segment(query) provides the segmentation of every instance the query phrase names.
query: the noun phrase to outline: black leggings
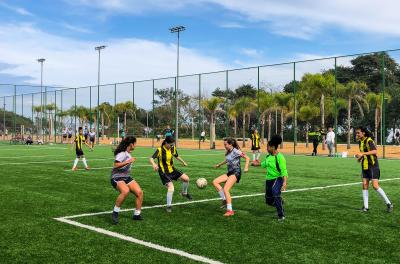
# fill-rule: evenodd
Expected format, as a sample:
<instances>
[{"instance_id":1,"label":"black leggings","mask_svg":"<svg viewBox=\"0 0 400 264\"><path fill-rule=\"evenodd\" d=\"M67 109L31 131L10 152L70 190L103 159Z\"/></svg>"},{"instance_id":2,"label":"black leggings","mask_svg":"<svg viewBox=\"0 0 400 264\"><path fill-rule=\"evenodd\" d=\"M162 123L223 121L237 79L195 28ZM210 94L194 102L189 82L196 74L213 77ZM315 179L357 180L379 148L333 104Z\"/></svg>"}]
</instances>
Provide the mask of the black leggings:
<instances>
[{"instance_id":1,"label":"black leggings","mask_svg":"<svg viewBox=\"0 0 400 264\"><path fill-rule=\"evenodd\" d=\"M282 199L281 194L281 189L283 185L283 177L279 177L273 180L266 180L266 187L265 198L266 204L276 207L278 215L278 217L282 217L284 216L284 212Z\"/></svg>"}]
</instances>

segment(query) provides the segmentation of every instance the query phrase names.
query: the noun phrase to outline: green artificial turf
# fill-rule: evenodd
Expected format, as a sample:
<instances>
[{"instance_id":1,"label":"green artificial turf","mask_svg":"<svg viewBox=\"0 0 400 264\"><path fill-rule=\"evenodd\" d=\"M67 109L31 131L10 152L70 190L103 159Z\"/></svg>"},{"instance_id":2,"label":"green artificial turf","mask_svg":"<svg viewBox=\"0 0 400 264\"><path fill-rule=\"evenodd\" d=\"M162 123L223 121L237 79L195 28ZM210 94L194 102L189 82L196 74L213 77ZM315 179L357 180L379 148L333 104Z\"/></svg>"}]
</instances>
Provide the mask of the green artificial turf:
<instances>
[{"instance_id":1,"label":"green artificial turf","mask_svg":"<svg viewBox=\"0 0 400 264\"><path fill-rule=\"evenodd\" d=\"M141 211L145 221L135 222L131 220L132 211L120 212L120 224L113 227L109 214L81 217L72 220L171 248L202 256L225 263L262 263L273 262L308 263L397 263L400 258L399 245L399 214L396 207L400 194L400 180L381 181L381 186L395 205L394 213L386 213L384 204L376 192L370 189L370 211L365 214L358 212L362 205L361 185L353 185L324 189L305 190L283 194L287 219L284 223L277 223L275 209L266 206L262 195L233 199L233 205L236 215L225 219L218 200L174 206L172 214L167 214L164 208L151 208ZM110 146L97 147L93 152L85 151L91 171L70 171L75 154L65 145L37 146L0 145L0 263L115 263L190 263L195 262L184 257L159 251L54 220L54 218L85 213L108 211L112 210L117 193L110 184L110 171L113 161L113 155ZM287 190L360 182L360 165L353 159L299 156L286 156L289 174ZM211 184L212 179L225 172L225 168L214 169L213 165L225 159L222 151L181 150L179 154L188 162L188 167L177 166L191 177L190 191L195 200L219 198ZM149 148L137 148L132 155L138 158L132 174L144 191L144 206L164 205L166 189L162 186L157 172L152 171L147 160L154 150ZM262 193L264 189L265 170L251 166L249 173L243 173L241 182L234 186L231 193L235 196ZM400 161L380 160L382 179L400 178ZM207 178L209 186L202 190L196 188L194 182L199 177ZM179 194L181 183L175 182L174 202L187 202ZM122 209L133 208L135 198L131 195L125 202Z\"/></svg>"}]
</instances>

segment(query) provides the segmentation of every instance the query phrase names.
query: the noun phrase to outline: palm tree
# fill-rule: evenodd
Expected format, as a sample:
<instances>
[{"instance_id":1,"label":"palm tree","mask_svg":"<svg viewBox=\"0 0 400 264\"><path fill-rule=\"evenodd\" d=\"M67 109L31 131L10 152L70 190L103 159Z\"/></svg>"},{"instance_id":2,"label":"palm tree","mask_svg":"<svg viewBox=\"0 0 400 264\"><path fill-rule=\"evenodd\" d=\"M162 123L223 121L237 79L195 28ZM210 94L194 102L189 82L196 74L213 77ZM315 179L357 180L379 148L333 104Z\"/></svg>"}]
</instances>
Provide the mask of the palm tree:
<instances>
[{"instance_id":1,"label":"palm tree","mask_svg":"<svg viewBox=\"0 0 400 264\"><path fill-rule=\"evenodd\" d=\"M286 115L289 111L289 103L292 97L292 94L283 92L279 92L281 93L276 93L274 96L274 100L276 101L278 109L280 109L281 114L280 117L281 128L280 135L283 141L284 122L286 118ZM283 143L282 141L281 148L283 148Z\"/></svg>"},{"instance_id":2,"label":"palm tree","mask_svg":"<svg viewBox=\"0 0 400 264\"><path fill-rule=\"evenodd\" d=\"M259 98L258 97L259 103L259 107L261 115L260 114L261 131L261 135L262 141L260 142L264 143L265 127L265 116L268 112L268 133L267 137L268 141L270 139L271 125L271 111L273 110L274 106L274 99L272 94L268 93L266 93L262 91L258 94Z\"/></svg>"},{"instance_id":3,"label":"palm tree","mask_svg":"<svg viewBox=\"0 0 400 264\"><path fill-rule=\"evenodd\" d=\"M36 125L37 133L41 133L41 129L40 125L41 123L39 119L40 118L39 116L42 110L42 106L40 105L38 106L33 106L33 110L36 114Z\"/></svg>"},{"instance_id":4,"label":"palm tree","mask_svg":"<svg viewBox=\"0 0 400 264\"><path fill-rule=\"evenodd\" d=\"M53 111L57 110L56 109L56 105L53 103L51 104L49 104L45 105L45 110L49 111L48 112L48 118L49 122L48 120L49 126L49 136L51 136L53 131L54 124L53 122L54 120L53 115Z\"/></svg>"},{"instance_id":5,"label":"palm tree","mask_svg":"<svg viewBox=\"0 0 400 264\"><path fill-rule=\"evenodd\" d=\"M236 139L237 135L237 117L238 113L235 107L236 106L230 106L228 109L228 113L229 119L233 121L234 125L234 136Z\"/></svg>"},{"instance_id":6,"label":"palm tree","mask_svg":"<svg viewBox=\"0 0 400 264\"><path fill-rule=\"evenodd\" d=\"M371 108L375 109L375 116L374 120L375 120L374 132L375 138L375 142L378 142L378 128L380 124L381 120L382 99L382 93L378 93L378 94L371 92L365 96L367 102L370 107L371 110ZM385 95L389 102L391 101L391 96L387 94Z\"/></svg>"},{"instance_id":7,"label":"palm tree","mask_svg":"<svg viewBox=\"0 0 400 264\"><path fill-rule=\"evenodd\" d=\"M365 82L361 82L349 81L351 82L347 83L342 92L344 96L347 100L348 101L347 110L347 149L351 148L350 144L351 136L351 118L352 102L354 101L356 104L358 109L359 109L361 117L362 119L364 116L363 105L365 105L368 109L368 105L366 100L365 97L367 89L367 86Z\"/></svg>"},{"instance_id":8,"label":"palm tree","mask_svg":"<svg viewBox=\"0 0 400 264\"><path fill-rule=\"evenodd\" d=\"M104 118L105 116L107 119L107 127L109 127L111 123L110 114L112 110L112 106L107 102L103 102L103 103L99 105L98 109L101 116L102 135L104 136L105 135L104 132L105 125ZM97 113L97 108L96 111Z\"/></svg>"},{"instance_id":9,"label":"palm tree","mask_svg":"<svg viewBox=\"0 0 400 264\"><path fill-rule=\"evenodd\" d=\"M224 102L225 101L221 98L217 97L212 97L210 98L202 101L202 103L203 107L210 112L210 148L212 148L214 147L215 137L215 115L217 111L220 107L220 104Z\"/></svg>"},{"instance_id":10,"label":"palm tree","mask_svg":"<svg viewBox=\"0 0 400 264\"><path fill-rule=\"evenodd\" d=\"M242 126L243 140L242 147L245 147L245 143L246 121L246 115L251 112L251 111L254 107L254 103L252 99L248 97L243 97L236 101L235 106L236 109L238 113L242 113Z\"/></svg>"},{"instance_id":11,"label":"palm tree","mask_svg":"<svg viewBox=\"0 0 400 264\"><path fill-rule=\"evenodd\" d=\"M319 74L321 73L314 74L307 73L303 77L300 83L300 87L305 91L307 91L310 97L314 100L319 101L320 105L321 125L321 129L325 129L325 98L332 94L334 86L335 80L334 75L330 73L326 74ZM325 149L325 144L323 144L323 149Z\"/></svg>"},{"instance_id":12,"label":"palm tree","mask_svg":"<svg viewBox=\"0 0 400 264\"><path fill-rule=\"evenodd\" d=\"M305 133L306 139L306 148L308 148L309 144L309 140L308 135L312 120L319 116L320 115L319 110L320 112L320 108L314 105L308 104L300 107L298 118L306 123L306 135Z\"/></svg>"}]
</instances>

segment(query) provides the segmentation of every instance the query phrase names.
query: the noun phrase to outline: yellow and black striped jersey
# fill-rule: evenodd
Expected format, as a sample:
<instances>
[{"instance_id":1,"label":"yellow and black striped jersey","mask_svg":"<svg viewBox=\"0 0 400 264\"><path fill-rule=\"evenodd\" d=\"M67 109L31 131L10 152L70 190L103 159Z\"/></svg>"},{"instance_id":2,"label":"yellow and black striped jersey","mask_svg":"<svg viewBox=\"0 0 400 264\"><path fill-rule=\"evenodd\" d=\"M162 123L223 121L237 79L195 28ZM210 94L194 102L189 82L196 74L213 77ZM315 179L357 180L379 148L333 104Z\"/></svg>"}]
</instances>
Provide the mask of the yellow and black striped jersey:
<instances>
[{"instance_id":1,"label":"yellow and black striped jersey","mask_svg":"<svg viewBox=\"0 0 400 264\"><path fill-rule=\"evenodd\" d=\"M178 157L178 153L175 147L170 147L172 148L168 149L164 146L158 148L155 152L152 157L154 159L158 158L158 164L159 170L160 170L164 173L172 173L175 169L173 165L174 164L173 159L173 157Z\"/></svg>"},{"instance_id":2,"label":"yellow and black striped jersey","mask_svg":"<svg viewBox=\"0 0 400 264\"><path fill-rule=\"evenodd\" d=\"M77 135L75 138L76 151L77 150L82 150L82 145L84 144L85 140L84 136L82 135Z\"/></svg>"},{"instance_id":3,"label":"yellow and black striped jersey","mask_svg":"<svg viewBox=\"0 0 400 264\"><path fill-rule=\"evenodd\" d=\"M251 134L252 144L252 148L260 148L260 137L258 133L256 134L257 133L253 133Z\"/></svg>"}]
</instances>

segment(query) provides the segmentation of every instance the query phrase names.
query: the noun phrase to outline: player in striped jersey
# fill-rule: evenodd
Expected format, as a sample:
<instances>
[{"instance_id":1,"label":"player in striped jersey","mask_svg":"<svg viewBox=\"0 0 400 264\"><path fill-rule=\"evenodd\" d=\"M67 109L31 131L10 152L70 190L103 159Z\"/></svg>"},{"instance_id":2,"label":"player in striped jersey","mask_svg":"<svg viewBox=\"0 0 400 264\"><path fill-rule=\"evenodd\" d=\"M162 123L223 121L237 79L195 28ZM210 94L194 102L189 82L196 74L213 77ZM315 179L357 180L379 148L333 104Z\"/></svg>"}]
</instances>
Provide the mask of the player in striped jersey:
<instances>
[{"instance_id":1,"label":"player in striped jersey","mask_svg":"<svg viewBox=\"0 0 400 264\"><path fill-rule=\"evenodd\" d=\"M183 183L182 184L183 189L182 190L181 195L189 200L192 200L192 196L188 193L189 181L189 177L185 174L174 167L173 157L174 157L181 162L183 166L187 166L186 162L179 156L177 151L174 145L174 140L172 136L167 136L162 143L161 147L158 148L150 159L150 163L152 164L154 170L159 172L159 174L162 184L166 186L168 190L167 193L167 212L172 212L172 199L174 191L174 186L172 180L176 180L180 179ZM156 165L155 159L159 160Z\"/></svg>"},{"instance_id":2,"label":"player in striped jersey","mask_svg":"<svg viewBox=\"0 0 400 264\"><path fill-rule=\"evenodd\" d=\"M259 165L260 161L259 162L260 154L260 136L257 129L254 129L251 135L252 145L251 149L252 151L252 156L253 160L252 161L252 165Z\"/></svg>"},{"instance_id":3,"label":"player in striped jersey","mask_svg":"<svg viewBox=\"0 0 400 264\"><path fill-rule=\"evenodd\" d=\"M78 131L78 135L76 135L74 142L70 143L73 144L75 143L76 157L72 170L77 170L77 166L79 159L82 159L83 164L84 163L86 171L87 170L89 170L89 166L87 164L83 151L82 147L83 145L84 144L91 149L89 145L87 144L83 135L83 131L82 127L79 127Z\"/></svg>"}]
</instances>

